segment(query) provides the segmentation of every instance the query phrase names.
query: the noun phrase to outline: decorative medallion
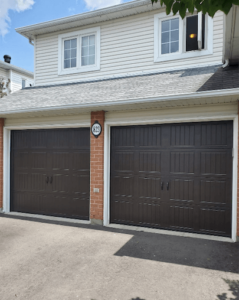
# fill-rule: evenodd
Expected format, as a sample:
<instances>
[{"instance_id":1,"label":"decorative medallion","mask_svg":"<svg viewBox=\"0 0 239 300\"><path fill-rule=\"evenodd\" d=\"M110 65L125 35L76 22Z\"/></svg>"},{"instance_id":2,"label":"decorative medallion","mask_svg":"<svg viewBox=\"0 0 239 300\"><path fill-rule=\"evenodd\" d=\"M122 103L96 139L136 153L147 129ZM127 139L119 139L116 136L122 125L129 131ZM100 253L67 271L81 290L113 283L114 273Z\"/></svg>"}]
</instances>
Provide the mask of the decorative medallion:
<instances>
[{"instance_id":1,"label":"decorative medallion","mask_svg":"<svg viewBox=\"0 0 239 300\"><path fill-rule=\"evenodd\" d=\"M102 128L99 122L97 121L95 121L91 128L92 134L96 137L94 138L98 138L98 137L101 133L102 132Z\"/></svg>"}]
</instances>

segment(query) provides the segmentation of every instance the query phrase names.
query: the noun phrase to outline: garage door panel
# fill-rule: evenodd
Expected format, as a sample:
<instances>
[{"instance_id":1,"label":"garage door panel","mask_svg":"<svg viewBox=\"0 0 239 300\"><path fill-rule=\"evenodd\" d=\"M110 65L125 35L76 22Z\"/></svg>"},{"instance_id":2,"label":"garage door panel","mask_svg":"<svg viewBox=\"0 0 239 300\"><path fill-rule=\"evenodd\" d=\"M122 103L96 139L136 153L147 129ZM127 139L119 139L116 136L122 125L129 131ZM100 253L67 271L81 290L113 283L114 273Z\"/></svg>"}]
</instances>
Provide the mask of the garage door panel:
<instances>
[{"instance_id":1,"label":"garage door panel","mask_svg":"<svg viewBox=\"0 0 239 300\"><path fill-rule=\"evenodd\" d=\"M73 152L72 165L73 163L72 167L74 171L84 171L89 172L90 170L90 155L89 151L84 151L82 150L78 152Z\"/></svg>"},{"instance_id":2,"label":"garage door panel","mask_svg":"<svg viewBox=\"0 0 239 300\"><path fill-rule=\"evenodd\" d=\"M139 171L141 172L145 171L146 172L156 172L160 173L161 171L161 152L157 151L158 152L149 152L143 151L145 152L140 151L139 154Z\"/></svg>"},{"instance_id":3,"label":"garage door panel","mask_svg":"<svg viewBox=\"0 0 239 300\"><path fill-rule=\"evenodd\" d=\"M190 123L119 127L111 127L111 134L111 222L115 223L128 224L169 229L220 235L231 236L232 183L232 145L233 129L231 120L221 122ZM130 213L131 219L126 218L127 213L125 203L118 195L125 188L125 184L121 185L120 181L114 179L121 173L134 178L130 192L132 205L134 211ZM129 150L129 143L132 158L129 163L128 171L119 168L127 162L125 158L117 154ZM126 135L126 131L130 133L132 140L126 142L122 141ZM117 210L114 202L117 197Z\"/></svg>"},{"instance_id":4,"label":"garage door panel","mask_svg":"<svg viewBox=\"0 0 239 300\"><path fill-rule=\"evenodd\" d=\"M177 146L184 146L193 147L195 144L195 124L186 124L188 125L182 124L184 125L179 124L175 124L170 127L170 146L174 147Z\"/></svg>"},{"instance_id":5,"label":"garage door panel","mask_svg":"<svg viewBox=\"0 0 239 300\"><path fill-rule=\"evenodd\" d=\"M195 212L195 208L190 206L172 205L170 205L170 220L169 225L172 229L181 230L186 230L184 229L191 231L195 228L195 217L194 219Z\"/></svg>"},{"instance_id":6,"label":"garage door panel","mask_svg":"<svg viewBox=\"0 0 239 300\"><path fill-rule=\"evenodd\" d=\"M149 148L152 147L157 147L162 145L161 136L162 135L161 131L161 127L157 126L143 127L139 127L136 129L138 133L139 139L139 147Z\"/></svg>"},{"instance_id":7,"label":"garage door panel","mask_svg":"<svg viewBox=\"0 0 239 300\"><path fill-rule=\"evenodd\" d=\"M16 211L56 216L75 217L82 219L89 219L90 170L90 132L89 128L79 129L30 130L18 131L12 131L11 142L11 210ZM78 151L75 144L73 150L73 137L77 137L81 142ZM78 203L75 199L79 199Z\"/></svg>"},{"instance_id":8,"label":"garage door panel","mask_svg":"<svg viewBox=\"0 0 239 300\"><path fill-rule=\"evenodd\" d=\"M231 224L228 220L230 216L230 211L222 209L212 208L202 208L204 207L200 208L200 231L204 233L226 235L228 231L230 231Z\"/></svg>"},{"instance_id":9,"label":"garage door panel","mask_svg":"<svg viewBox=\"0 0 239 300\"><path fill-rule=\"evenodd\" d=\"M195 172L195 153L193 152L189 152L175 151L170 153L170 173L175 174L175 173L186 174L194 174Z\"/></svg>"},{"instance_id":10,"label":"garage door panel","mask_svg":"<svg viewBox=\"0 0 239 300\"><path fill-rule=\"evenodd\" d=\"M225 180L201 180L200 185L201 185L200 194L200 201L201 203L218 204L227 204L229 198L230 200L231 196L231 184Z\"/></svg>"},{"instance_id":11,"label":"garage door panel","mask_svg":"<svg viewBox=\"0 0 239 300\"><path fill-rule=\"evenodd\" d=\"M139 177L138 182L139 195L140 199L144 199L148 201L160 200L161 198L161 178L157 177L155 178L151 177L147 176L149 177Z\"/></svg>"},{"instance_id":12,"label":"garage door panel","mask_svg":"<svg viewBox=\"0 0 239 300\"><path fill-rule=\"evenodd\" d=\"M123 151L121 152L116 152L114 159L112 162L113 166L113 169L116 171L127 171L132 172L133 169L134 171L134 152Z\"/></svg>"},{"instance_id":13,"label":"garage door panel","mask_svg":"<svg viewBox=\"0 0 239 300\"><path fill-rule=\"evenodd\" d=\"M204 146L227 146L231 147L232 141L232 133L231 135L232 130L231 130L233 125L226 122L218 122L213 124L212 122L210 123L206 123L201 125L201 145Z\"/></svg>"},{"instance_id":14,"label":"garage door panel","mask_svg":"<svg viewBox=\"0 0 239 300\"><path fill-rule=\"evenodd\" d=\"M188 179L176 179L170 181L170 188L169 192L170 196L170 200L178 201L189 202L191 203L195 201L195 194L196 184L194 180Z\"/></svg>"}]
</instances>

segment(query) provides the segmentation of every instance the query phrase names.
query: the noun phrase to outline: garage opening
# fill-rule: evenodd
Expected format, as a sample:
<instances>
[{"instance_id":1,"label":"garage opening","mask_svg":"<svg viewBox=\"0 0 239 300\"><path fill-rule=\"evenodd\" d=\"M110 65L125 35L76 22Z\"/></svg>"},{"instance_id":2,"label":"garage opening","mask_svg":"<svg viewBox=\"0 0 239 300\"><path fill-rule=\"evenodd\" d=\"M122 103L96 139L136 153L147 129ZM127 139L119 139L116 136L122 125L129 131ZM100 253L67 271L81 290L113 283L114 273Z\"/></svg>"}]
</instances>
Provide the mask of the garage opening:
<instances>
[{"instance_id":1,"label":"garage opening","mask_svg":"<svg viewBox=\"0 0 239 300\"><path fill-rule=\"evenodd\" d=\"M10 172L11 176L10 189L10 211L19 212L80 219L89 220L90 175L90 128L77 128L75 129L31 130L17 130L11 132L11 167Z\"/></svg>"},{"instance_id":2,"label":"garage opening","mask_svg":"<svg viewBox=\"0 0 239 300\"><path fill-rule=\"evenodd\" d=\"M231 120L221 122L210 122L138 126L116 127L111 127L111 168L110 191L110 222L120 224L158 228L223 236L231 236L232 194L232 162L233 124Z\"/></svg>"}]
</instances>

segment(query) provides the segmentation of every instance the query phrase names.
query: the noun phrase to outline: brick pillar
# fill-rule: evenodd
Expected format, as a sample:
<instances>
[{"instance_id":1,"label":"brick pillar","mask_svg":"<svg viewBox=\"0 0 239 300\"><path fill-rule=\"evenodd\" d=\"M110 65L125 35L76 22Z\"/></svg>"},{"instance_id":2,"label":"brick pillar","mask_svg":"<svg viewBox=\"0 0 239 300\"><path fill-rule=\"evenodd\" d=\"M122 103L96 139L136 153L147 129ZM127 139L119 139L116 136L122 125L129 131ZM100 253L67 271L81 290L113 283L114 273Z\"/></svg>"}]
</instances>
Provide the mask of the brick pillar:
<instances>
[{"instance_id":1,"label":"brick pillar","mask_svg":"<svg viewBox=\"0 0 239 300\"><path fill-rule=\"evenodd\" d=\"M90 172L91 176L90 191L90 215L91 223L99 224L103 224L103 200L104 192L103 194L104 188L104 129L105 111L99 111L95 112L91 112L91 127L96 120L101 124L102 130L101 134L97 138L91 133L91 142L90 165ZM99 189L99 192L94 191L94 189Z\"/></svg>"},{"instance_id":2,"label":"brick pillar","mask_svg":"<svg viewBox=\"0 0 239 300\"><path fill-rule=\"evenodd\" d=\"M0 118L0 211L3 207L3 133L4 119L2 118Z\"/></svg>"}]
</instances>

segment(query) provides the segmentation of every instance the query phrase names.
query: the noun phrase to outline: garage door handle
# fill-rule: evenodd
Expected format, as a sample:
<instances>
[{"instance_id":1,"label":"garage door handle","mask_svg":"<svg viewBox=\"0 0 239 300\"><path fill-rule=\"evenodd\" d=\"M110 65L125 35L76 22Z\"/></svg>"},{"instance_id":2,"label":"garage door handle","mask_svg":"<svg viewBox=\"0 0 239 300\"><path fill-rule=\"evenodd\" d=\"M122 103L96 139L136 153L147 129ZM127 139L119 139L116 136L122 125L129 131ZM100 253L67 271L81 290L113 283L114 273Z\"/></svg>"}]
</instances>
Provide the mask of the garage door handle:
<instances>
[{"instance_id":1,"label":"garage door handle","mask_svg":"<svg viewBox=\"0 0 239 300\"><path fill-rule=\"evenodd\" d=\"M47 175L46 180L47 185L49 181L49 177Z\"/></svg>"},{"instance_id":2,"label":"garage door handle","mask_svg":"<svg viewBox=\"0 0 239 300\"><path fill-rule=\"evenodd\" d=\"M163 190L164 184L164 182L161 182L161 190Z\"/></svg>"},{"instance_id":3,"label":"garage door handle","mask_svg":"<svg viewBox=\"0 0 239 300\"><path fill-rule=\"evenodd\" d=\"M50 184L52 184L53 180L53 176L51 176L50 179Z\"/></svg>"},{"instance_id":4,"label":"garage door handle","mask_svg":"<svg viewBox=\"0 0 239 300\"><path fill-rule=\"evenodd\" d=\"M169 190L169 182L167 182L167 190Z\"/></svg>"}]
</instances>

